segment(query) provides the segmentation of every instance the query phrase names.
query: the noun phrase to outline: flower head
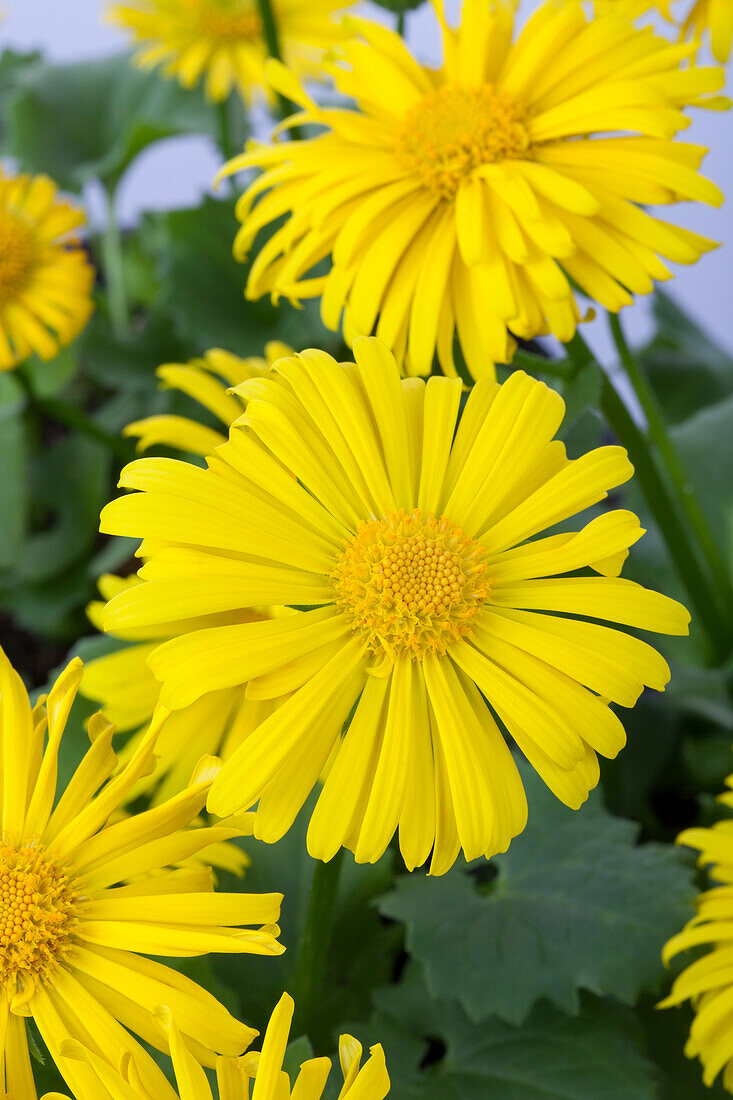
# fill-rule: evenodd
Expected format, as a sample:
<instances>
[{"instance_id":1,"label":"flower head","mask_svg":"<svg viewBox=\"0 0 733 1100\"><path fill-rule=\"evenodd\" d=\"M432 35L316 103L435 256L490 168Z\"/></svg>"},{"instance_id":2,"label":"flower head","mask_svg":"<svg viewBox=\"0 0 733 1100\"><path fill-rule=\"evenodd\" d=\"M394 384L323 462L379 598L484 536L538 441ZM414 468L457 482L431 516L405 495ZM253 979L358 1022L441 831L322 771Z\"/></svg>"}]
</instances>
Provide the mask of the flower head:
<instances>
[{"instance_id":1,"label":"flower head","mask_svg":"<svg viewBox=\"0 0 733 1100\"><path fill-rule=\"evenodd\" d=\"M632 707L645 685L662 690L670 675L665 661L646 642L588 618L673 633L687 633L688 614L678 603L617 577L629 548L643 533L635 516L619 509L602 512L574 531L534 537L598 502L633 473L624 450L606 446L570 462L555 434L563 417L563 401L545 385L517 371L502 387L485 378L473 388L458 423L462 386L458 379L400 380L395 359L376 339L355 341L356 364L339 364L322 352L310 351L278 361L267 377L237 387L248 408L203 470L175 460L140 459L122 471L121 486L139 491L108 504L102 515L102 531L143 538L150 557L139 573L145 582L109 602L103 617L107 630L156 629L175 599L178 617L198 616L198 627L165 641L148 657L166 706L184 708L209 692L246 685L245 696L270 700L291 693L229 758L211 791L209 809L219 814L258 802L254 833L269 842L284 835L329 760L331 764L307 833L310 854L327 860L344 844L362 861L378 860L397 827L406 864L415 868L432 855L432 873L446 871L462 847L468 859L504 850L526 822L526 801L515 763L494 719L498 718L555 793L576 808L599 779L596 752L613 757L624 743L624 730L606 700ZM206 626L206 615L242 615L250 605L300 607L298 616Z\"/></svg>"},{"instance_id":2,"label":"flower head","mask_svg":"<svg viewBox=\"0 0 733 1100\"><path fill-rule=\"evenodd\" d=\"M700 851L699 865L706 868L715 886L698 897L696 914L682 931L667 942L663 954L665 962L682 952L701 947L706 952L685 968L674 982L671 992L659 1007L673 1007L689 999L696 1013L684 1051L689 1058L698 1057L703 1064L703 1080L709 1087L722 1070L724 1087L733 1092L733 1008L731 1002L733 987L733 826L733 819L724 819L709 828L692 828L684 831L677 837L677 843ZM719 802L733 809L733 775L725 782L730 789L719 797Z\"/></svg>"},{"instance_id":3,"label":"flower head","mask_svg":"<svg viewBox=\"0 0 733 1100\"><path fill-rule=\"evenodd\" d=\"M0 370L8 370L34 353L45 359L53 358L61 346L70 343L87 322L92 310L91 291L94 280L94 271L74 231L84 224L84 216L80 210L58 199L56 184L46 176L7 176L0 173Z\"/></svg>"},{"instance_id":4,"label":"flower head","mask_svg":"<svg viewBox=\"0 0 733 1100\"><path fill-rule=\"evenodd\" d=\"M273 61L267 70L275 86L303 108L297 118L326 128L318 137L269 145L255 144L225 167L225 175L254 167L264 169L240 199L235 255L244 258L261 228L287 215L251 264L247 296L322 297L322 318L330 329L342 323L346 340L375 331L411 375L429 375L436 350L443 372L455 376L454 336L472 376L493 375L493 363L510 361L516 340L550 332L565 342L572 337L579 315L570 279L590 298L615 312L671 275L661 258L693 264L713 243L654 217L640 206L689 200L720 204L720 190L696 173L704 150L672 140L689 123L679 108L702 102L724 82L721 70L694 67L695 45L680 48L612 13L587 22L580 4L544 3L513 42L513 7L505 1L465 0L461 25L455 31L446 24L439 0L433 0L444 38L444 63L437 72L419 66L395 33L362 20L351 20L355 34L324 67L340 91L354 100L354 107L321 108L307 96L292 73ZM311 269L328 257L330 273L315 276Z\"/></svg>"},{"instance_id":5,"label":"flower head","mask_svg":"<svg viewBox=\"0 0 733 1100\"><path fill-rule=\"evenodd\" d=\"M207 98L214 101L224 101L235 87L248 103L255 93L268 91L263 69L268 55L257 0L133 0L129 3L114 3L109 8L109 20L133 34L134 41L140 45L136 61L145 68L163 63L165 76L175 76L185 88L191 88L204 79ZM316 76L321 55L343 35L337 15L354 0L275 0L274 4L284 56L301 75Z\"/></svg>"},{"instance_id":6,"label":"flower head","mask_svg":"<svg viewBox=\"0 0 733 1100\"><path fill-rule=\"evenodd\" d=\"M0 1031L4 1036L5 1089L9 1096L34 1098L24 1017L31 1016L70 1087L75 1088L75 1065L61 1054L60 1041L70 1034L118 1064L132 1052L141 1078L152 1095L168 1100L174 1096L162 1073L129 1031L162 1050L168 1050L168 1039L147 1021L161 1001L174 1007L181 1027L205 1065L213 1065L216 1054L238 1055L255 1034L233 1018L216 1000L194 982L145 955L186 957L213 952L275 955L283 951L276 938L281 895L213 894L209 869L170 869L173 863L247 831L240 821L228 821L215 828L191 827L204 805L218 763L204 757L185 790L159 807L110 825L110 817L153 762L154 743L165 716L159 711L130 761L120 770L112 744L113 726L99 713L89 721L90 748L57 801L57 757L66 721L83 672L80 660L74 660L33 710L20 679L0 650L0 745L2 752L0 870Z\"/></svg>"},{"instance_id":7,"label":"flower head","mask_svg":"<svg viewBox=\"0 0 733 1100\"><path fill-rule=\"evenodd\" d=\"M291 1089L290 1079L282 1067L295 1003L288 994L283 994L270 1019L260 1051L252 1051L240 1058L218 1057L216 1067L219 1100L263 1100L290 1100L292 1095L301 1100L321 1100L331 1069L331 1060L327 1058L310 1059L301 1064L299 1074ZM77 1093L77 1100L158 1100L155 1095L145 1090L137 1078L134 1062L128 1061L121 1072L77 1042L67 1040L63 1045L65 1055L82 1063L90 1074L88 1087ZM372 1047L367 1062L361 1067L362 1046L351 1035L341 1035L338 1052L345 1081L337 1099L343 1100L351 1094L362 1100L384 1100L391 1088L381 1044ZM168 1034L180 1097L213 1100L213 1093L206 1076L168 1008L162 1006L156 1013L157 1024Z\"/></svg>"}]
</instances>

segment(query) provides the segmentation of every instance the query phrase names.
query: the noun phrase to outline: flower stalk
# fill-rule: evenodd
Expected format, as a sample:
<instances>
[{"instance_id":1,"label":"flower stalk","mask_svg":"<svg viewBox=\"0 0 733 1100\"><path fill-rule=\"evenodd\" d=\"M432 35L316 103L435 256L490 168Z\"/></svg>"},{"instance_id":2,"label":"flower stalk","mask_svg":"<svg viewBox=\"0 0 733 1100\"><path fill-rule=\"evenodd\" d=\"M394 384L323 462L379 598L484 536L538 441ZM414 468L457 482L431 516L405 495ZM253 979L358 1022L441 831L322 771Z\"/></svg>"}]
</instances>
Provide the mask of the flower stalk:
<instances>
[{"instance_id":1,"label":"flower stalk","mask_svg":"<svg viewBox=\"0 0 733 1100\"><path fill-rule=\"evenodd\" d=\"M719 595L721 605L733 609L733 589L728 569L695 493L694 487L670 436L661 408L641 365L629 347L618 315L609 314L610 327L625 375L633 388L647 422L647 432L649 440L656 448L675 492L680 506L694 532L697 544L704 558Z\"/></svg>"},{"instance_id":2,"label":"flower stalk","mask_svg":"<svg viewBox=\"0 0 733 1100\"><path fill-rule=\"evenodd\" d=\"M129 306L125 284L122 238L117 218L115 190L110 188L105 191L107 200L105 228L102 237L102 254L106 281L109 312L113 332L117 338L123 338L129 330Z\"/></svg>"},{"instance_id":3,"label":"flower stalk","mask_svg":"<svg viewBox=\"0 0 733 1100\"><path fill-rule=\"evenodd\" d=\"M635 422L621 396L604 371L601 399L602 412L621 444L625 447L634 466L636 477L664 540L677 573L686 589L696 618L707 636L711 657L717 663L722 662L730 652L731 634L725 616L721 614L719 594L699 561L696 532L674 498L649 446L649 439ZM566 346L569 356L579 369L594 361L594 356L582 337L577 333Z\"/></svg>"},{"instance_id":4,"label":"flower stalk","mask_svg":"<svg viewBox=\"0 0 733 1100\"><path fill-rule=\"evenodd\" d=\"M336 903L344 852L342 847L328 863L315 859L305 926L302 931L294 972L293 985L298 1024L304 1033L308 1024L312 1023L322 987L335 919Z\"/></svg>"},{"instance_id":5,"label":"flower stalk","mask_svg":"<svg viewBox=\"0 0 733 1100\"><path fill-rule=\"evenodd\" d=\"M271 0L257 0L257 5L262 25L262 30L268 52L271 58L282 61L283 59L277 21ZM277 92L278 111L281 118L285 118L291 114L291 108L286 98Z\"/></svg>"}]
</instances>

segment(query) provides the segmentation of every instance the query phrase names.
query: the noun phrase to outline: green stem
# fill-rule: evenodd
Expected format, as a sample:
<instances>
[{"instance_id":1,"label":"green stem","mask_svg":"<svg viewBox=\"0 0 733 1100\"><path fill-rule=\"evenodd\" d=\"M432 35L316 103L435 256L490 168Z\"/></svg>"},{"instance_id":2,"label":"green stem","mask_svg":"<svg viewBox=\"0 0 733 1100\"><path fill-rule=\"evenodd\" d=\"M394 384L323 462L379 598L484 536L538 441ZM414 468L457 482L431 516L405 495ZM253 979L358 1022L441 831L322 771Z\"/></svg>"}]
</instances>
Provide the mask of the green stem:
<instances>
[{"instance_id":1,"label":"green stem","mask_svg":"<svg viewBox=\"0 0 733 1100\"><path fill-rule=\"evenodd\" d=\"M701 569L689 527L683 520L655 461L647 439L635 422L618 392L605 374L601 398L602 411L619 441L627 450L635 469L635 474L665 542L676 570L686 589L695 615L707 636L716 659L721 661L727 656L731 640L725 619L720 615L718 594L705 572ZM578 333L566 347L579 368L593 361L592 353Z\"/></svg>"},{"instance_id":2,"label":"green stem","mask_svg":"<svg viewBox=\"0 0 733 1100\"><path fill-rule=\"evenodd\" d=\"M235 154L231 130L230 105L230 101L228 98L216 104L218 139L219 147L226 161L231 159Z\"/></svg>"},{"instance_id":3,"label":"green stem","mask_svg":"<svg viewBox=\"0 0 733 1100\"><path fill-rule=\"evenodd\" d=\"M404 38L405 32L406 15L405 11L401 11L398 16L397 25L397 32L400 37Z\"/></svg>"},{"instance_id":4,"label":"green stem","mask_svg":"<svg viewBox=\"0 0 733 1100\"><path fill-rule=\"evenodd\" d=\"M297 1024L302 1034L306 1032L306 1027L313 1018L322 986L334 923L340 874L345 850L341 849L327 864L316 859L314 865L308 910L296 961L293 983L293 992Z\"/></svg>"},{"instance_id":5,"label":"green stem","mask_svg":"<svg viewBox=\"0 0 733 1100\"><path fill-rule=\"evenodd\" d=\"M270 57L280 61L283 59L276 17L271 0L257 0L257 5L262 25L263 34ZM277 98L280 117L285 118L292 113L288 100L277 92Z\"/></svg>"},{"instance_id":6,"label":"green stem","mask_svg":"<svg viewBox=\"0 0 733 1100\"><path fill-rule=\"evenodd\" d=\"M626 376L633 388L647 421L649 438L656 447L663 462L682 509L693 530L714 582L717 587L721 606L733 609L733 587L728 569L678 453L671 439L656 397L638 361L628 346L619 317L615 314L609 314L610 327Z\"/></svg>"},{"instance_id":7,"label":"green stem","mask_svg":"<svg viewBox=\"0 0 733 1100\"><path fill-rule=\"evenodd\" d=\"M109 432L97 424L86 414L76 407L57 400L39 398L33 391L30 380L22 369L16 372L16 376L22 385L26 395L28 407L39 417L49 420L78 432L102 444L124 462L129 462L135 453L131 442Z\"/></svg>"},{"instance_id":8,"label":"green stem","mask_svg":"<svg viewBox=\"0 0 733 1100\"><path fill-rule=\"evenodd\" d=\"M122 338L127 334L129 327L129 309L125 285L122 240L116 214L115 191L110 187L106 192L107 200L106 223L102 238L102 252L110 318L113 331L116 337Z\"/></svg>"}]
</instances>

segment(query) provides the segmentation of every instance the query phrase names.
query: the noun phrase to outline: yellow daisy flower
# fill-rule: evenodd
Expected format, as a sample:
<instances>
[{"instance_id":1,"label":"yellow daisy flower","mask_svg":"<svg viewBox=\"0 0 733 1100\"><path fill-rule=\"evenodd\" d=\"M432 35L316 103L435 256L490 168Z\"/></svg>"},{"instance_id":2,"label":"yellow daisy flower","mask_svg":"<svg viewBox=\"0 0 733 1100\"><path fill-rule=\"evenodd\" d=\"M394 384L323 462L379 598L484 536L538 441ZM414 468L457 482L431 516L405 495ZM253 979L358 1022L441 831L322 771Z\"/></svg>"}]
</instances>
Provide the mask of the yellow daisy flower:
<instances>
[{"instance_id":1,"label":"yellow daisy flower","mask_svg":"<svg viewBox=\"0 0 733 1100\"><path fill-rule=\"evenodd\" d=\"M465 0L461 25L451 30L435 0L444 38L444 64L436 71L419 66L395 33L363 20L350 20L358 34L343 44L336 61L323 65L340 91L355 100L355 107L321 108L308 97L292 73L273 61L267 71L275 87L303 107L294 120L327 128L319 137L270 145L254 144L223 168L224 175L252 168L264 169L240 198L235 254L244 259L260 229L287 215L252 262L246 296L322 297L321 314L326 327L337 330L342 314L345 339L376 332L412 375L429 374L436 350L444 373L455 376L454 334L472 376L494 376L493 363L510 361L517 338L551 332L564 342L572 338L579 315L570 278L590 297L614 312L671 275L659 256L681 263L693 263L714 243L649 215L638 204L671 203L685 199L720 204L721 191L695 172L705 150L671 140L688 121L679 109L722 86L723 74L718 69L680 68L681 58L694 58L695 47L679 48L613 14L587 22L580 4L546 3L535 13L512 45L513 10L505 1ZM328 275L312 277L312 268L327 256L332 264Z\"/></svg>"},{"instance_id":2,"label":"yellow daisy flower","mask_svg":"<svg viewBox=\"0 0 733 1100\"><path fill-rule=\"evenodd\" d=\"M617 577L628 549L643 533L633 513L605 511L578 530L527 541L598 502L633 474L624 449L606 446L570 462L555 435L565 410L558 393L519 371L501 386L485 378L472 389L457 427L462 382L440 378L401 381L394 357L378 340L363 337L355 342L356 364L340 364L315 349L277 362L268 376L237 387L248 408L205 469L169 459L140 459L123 470L120 485L139 492L116 499L101 514L102 531L143 538L149 560L140 572L145 582L110 600L103 625L113 631L151 629L174 617L196 616L201 627L169 639L148 656L166 707L185 708L209 692L248 683L244 694L261 700L291 694L233 753L213 785L208 808L217 815L258 802L254 835L273 843L287 831L325 766L331 764L307 833L310 854L328 861L343 844L361 861L377 861L397 828L407 867L420 866L432 852L432 873L447 871L462 846L467 859L504 850L526 822L526 801L514 760L494 720L493 711L557 796L577 808L598 780L597 752L613 757L624 744L624 730L606 700L632 707L646 684L662 691L670 674L663 657L637 638L575 615L671 633L687 633L689 616L678 603ZM297 617L206 626L206 615L239 614L260 603L304 608ZM589 566L602 576L560 577Z\"/></svg>"},{"instance_id":3,"label":"yellow daisy flower","mask_svg":"<svg viewBox=\"0 0 733 1100\"><path fill-rule=\"evenodd\" d=\"M685 1051L688 1058L699 1057L703 1067L703 1080L709 1087L722 1069L724 1087L733 1093L733 819L719 821L710 828L693 828L683 831L676 842L700 851L699 865L707 868L711 879L717 884L698 898L696 915L683 930L666 944L663 954L665 963L681 952L704 946L707 951L682 971L674 983L670 994L659 1007L675 1006L690 1000L696 1012ZM733 809L733 775L726 780L729 789L718 800Z\"/></svg>"},{"instance_id":4,"label":"yellow daisy flower","mask_svg":"<svg viewBox=\"0 0 733 1100\"><path fill-rule=\"evenodd\" d=\"M213 894L209 873L198 870L166 870L171 863L243 832L235 819L213 828L189 827L203 807L218 763L210 758L202 760L187 789L162 806L116 824L108 820L153 761L154 746L164 715L159 712L133 758L119 771L112 745L113 726L99 713L89 723L90 748L57 800L57 759L64 728L82 673L82 662L74 659L33 710L20 678L0 650L0 744L2 767L0 786L0 1034L4 1058L0 1057L0 1089L14 1100L36 1100L24 1019L31 1016L70 1087L74 1088L75 1066L61 1055L60 1042L69 1034L118 1065L132 1053L145 1087L160 1100L173 1100L174 1094L158 1067L130 1032L165 1052L169 1044L149 1016L162 1003L169 1005L201 1062L213 1066L217 1054L236 1056L251 1042L254 1032L234 1019L214 998L194 982L145 955L183 957L215 952L275 955L283 951L276 938L281 895Z\"/></svg>"},{"instance_id":5,"label":"yellow daisy flower","mask_svg":"<svg viewBox=\"0 0 733 1100\"><path fill-rule=\"evenodd\" d=\"M282 1065L288 1041L294 1006L292 998L286 993L282 997L271 1016L260 1051L253 1051L240 1058L217 1058L216 1069L219 1100L262 1100L321 1100L331 1069L331 1060L325 1057L310 1059L301 1064L299 1075L291 1088L290 1080ZM120 1073L106 1061L71 1039L63 1045L65 1054L86 1065L90 1087L77 1092L77 1100L157 1100L157 1096L145 1090L137 1078L134 1063L128 1063ZM372 1046L369 1059L361 1067L362 1045L350 1035L341 1035L339 1052L344 1081L338 1100L353 1096L355 1100L382 1100L389 1094L390 1082L381 1045ZM156 1014L159 1025L167 1032L181 1100L213 1100L213 1093L206 1076L167 1008L161 1008Z\"/></svg>"},{"instance_id":6,"label":"yellow daisy flower","mask_svg":"<svg viewBox=\"0 0 733 1100\"><path fill-rule=\"evenodd\" d=\"M713 54L719 62L724 63L729 59L733 45L733 3L729 0L696 0L683 25L683 34L700 38L709 30L710 38L710 46Z\"/></svg>"},{"instance_id":7,"label":"yellow daisy flower","mask_svg":"<svg viewBox=\"0 0 733 1100\"><path fill-rule=\"evenodd\" d=\"M176 390L188 396L217 419L224 428L224 434L219 430L209 427L192 417L168 414L150 416L130 424L123 430L125 435L138 438L138 450L146 450L153 446L162 445L204 456L225 441L229 425L243 413L243 403L228 390L249 379L263 375L278 358L292 354L292 349L280 341L269 341L265 347L264 356L242 358L222 349L210 349L201 358L192 360L185 364L167 363L158 368L157 373L161 381L161 388Z\"/></svg>"},{"instance_id":8,"label":"yellow daisy flower","mask_svg":"<svg viewBox=\"0 0 733 1100\"><path fill-rule=\"evenodd\" d=\"M256 0L133 0L132 3L112 4L109 9L109 21L132 33L134 42L141 43L136 60L144 68L163 63L165 76L175 76L184 87L191 88L204 79L206 96L212 101L223 101L235 87L248 104L256 92L269 92L263 71L268 53ZM303 76L318 76L322 54L344 35L338 15L355 0L273 0L283 56Z\"/></svg>"},{"instance_id":9,"label":"yellow daisy flower","mask_svg":"<svg viewBox=\"0 0 733 1100\"><path fill-rule=\"evenodd\" d=\"M216 755L226 760L245 739L278 705L279 700L247 698L239 687L210 692L169 716L158 737L155 766L130 792L127 801L132 802L142 794L151 794L151 804L156 805L175 795L186 786L195 765L203 755ZM159 701L161 686L148 666L148 658L166 638L201 625L211 626L211 617L200 622L194 618L186 624L179 619L151 633L149 629L130 626L118 635L133 644L110 654L90 660L85 666L80 689L83 695L97 702L120 733L131 732L132 736L119 756L124 762L135 752L146 735L147 728ZM104 602L127 592L142 583L136 575L126 579L106 574L98 583ZM217 618L221 625L245 621L262 621L268 617L265 612L248 610L234 615L225 612ZM101 630L105 603L96 601L88 609L89 618ZM226 864L231 871L242 867L237 849L233 854L237 867ZM201 427L192 421L191 430Z\"/></svg>"},{"instance_id":10,"label":"yellow daisy flower","mask_svg":"<svg viewBox=\"0 0 733 1100\"><path fill-rule=\"evenodd\" d=\"M4 175L0 170L0 370L10 369L34 353L45 359L53 359L61 346L70 343L85 325L92 311L91 291L94 280L94 271L75 232L85 223L81 210L57 198L57 185L45 175Z\"/></svg>"}]
</instances>

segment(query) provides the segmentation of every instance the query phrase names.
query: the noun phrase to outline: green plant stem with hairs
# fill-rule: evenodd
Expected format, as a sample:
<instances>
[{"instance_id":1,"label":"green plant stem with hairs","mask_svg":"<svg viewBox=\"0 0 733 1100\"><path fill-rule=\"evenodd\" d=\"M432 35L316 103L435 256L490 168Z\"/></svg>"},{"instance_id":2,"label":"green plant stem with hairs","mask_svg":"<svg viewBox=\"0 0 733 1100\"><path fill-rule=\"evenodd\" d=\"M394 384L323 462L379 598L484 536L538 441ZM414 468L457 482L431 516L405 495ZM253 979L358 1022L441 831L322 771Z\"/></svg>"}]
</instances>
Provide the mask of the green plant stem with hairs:
<instances>
[{"instance_id":1,"label":"green plant stem with hairs","mask_svg":"<svg viewBox=\"0 0 733 1100\"><path fill-rule=\"evenodd\" d=\"M312 877L308 910L298 949L293 980L293 995L295 1000L297 1025L303 1032L316 1016L333 929L341 869L345 852L341 848L327 864L315 859Z\"/></svg>"},{"instance_id":2,"label":"green plant stem with hairs","mask_svg":"<svg viewBox=\"0 0 733 1100\"><path fill-rule=\"evenodd\" d=\"M276 16L272 4L272 0L257 0L257 5L262 25L263 35L270 57L282 62L283 58ZM292 113L290 105L287 99L277 92L278 109L281 118L285 118Z\"/></svg>"},{"instance_id":3,"label":"green plant stem with hairs","mask_svg":"<svg viewBox=\"0 0 733 1100\"><path fill-rule=\"evenodd\" d=\"M125 283L124 264L121 234L117 218L115 186L111 184L105 189L106 199L106 220L101 242L101 250L110 320L116 338L123 338L129 330L129 308Z\"/></svg>"},{"instance_id":4,"label":"green plant stem with hairs","mask_svg":"<svg viewBox=\"0 0 733 1100\"><path fill-rule=\"evenodd\" d=\"M620 395L608 377L604 374L601 399L601 411L620 442L627 450L635 469L635 475L664 540L675 568L686 589L693 615L707 635L712 658L717 662L723 662L731 650L731 630L727 617L723 611L719 593L705 569L701 565L696 531L676 500L645 433L636 423ZM568 354L579 370L593 362L593 354L578 333L567 346Z\"/></svg>"},{"instance_id":5,"label":"green plant stem with hairs","mask_svg":"<svg viewBox=\"0 0 733 1100\"><path fill-rule=\"evenodd\" d=\"M615 314L609 314L610 327L625 374L633 389L647 421L649 441L655 446L684 513L695 534L696 540L711 576L718 590L722 605L733 609L733 587L728 569L695 493L694 488L671 438L660 407L641 365L628 346L619 316Z\"/></svg>"}]
</instances>

